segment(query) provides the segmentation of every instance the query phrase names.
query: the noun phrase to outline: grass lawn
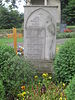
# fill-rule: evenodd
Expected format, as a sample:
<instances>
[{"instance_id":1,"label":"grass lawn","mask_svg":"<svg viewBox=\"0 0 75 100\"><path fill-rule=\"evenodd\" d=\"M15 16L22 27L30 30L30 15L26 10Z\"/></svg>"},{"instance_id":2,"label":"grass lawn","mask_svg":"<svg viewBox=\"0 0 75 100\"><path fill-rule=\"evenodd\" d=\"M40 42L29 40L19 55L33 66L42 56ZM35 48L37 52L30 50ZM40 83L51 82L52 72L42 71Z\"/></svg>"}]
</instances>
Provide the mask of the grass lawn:
<instances>
[{"instance_id":1,"label":"grass lawn","mask_svg":"<svg viewBox=\"0 0 75 100\"><path fill-rule=\"evenodd\" d=\"M75 26L67 26L67 28L74 28L75 30Z\"/></svg>"},{"instance_id":2,"label":"grass lawn","mask_svg":"<svg viewBox=\"0 0 75 100\"><path fill-rule=\"evenodd\" d=\"M0 45L6 44L13 43L13 38L9 38L5 37L6 38L0 38ZM23 42L23 38L17 38L17 42L21 42L19 43Z\"/></svg>"}]
</instances>

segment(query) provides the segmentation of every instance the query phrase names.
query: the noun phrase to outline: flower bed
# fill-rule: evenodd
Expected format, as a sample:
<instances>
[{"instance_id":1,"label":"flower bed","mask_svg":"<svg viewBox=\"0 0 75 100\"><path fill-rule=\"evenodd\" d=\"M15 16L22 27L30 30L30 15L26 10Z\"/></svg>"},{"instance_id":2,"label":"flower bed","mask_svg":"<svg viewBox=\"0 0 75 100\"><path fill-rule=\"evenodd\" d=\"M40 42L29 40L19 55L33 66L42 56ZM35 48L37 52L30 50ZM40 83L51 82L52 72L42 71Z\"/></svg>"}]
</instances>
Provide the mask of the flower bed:
<instances>
[{"instance_id":1,"label":"flower bed","mask_svg":"<svg viewBox=\"0 0 75 100\"><path fill-rule=\"evenodd\" d=\"M20 100L36 100L34 99L39 100L67 100L67 98L64 92L65 87L66 87L64 83L61 82L61 83L56 82L58 83L53 82L53 79L50 74L49 76L48 73L44 73L43 72L42 77L34 76L34 82L27 85L25 84L22 85L20 90L17 96L17 99Z\"/></svg>"}]
</instances>

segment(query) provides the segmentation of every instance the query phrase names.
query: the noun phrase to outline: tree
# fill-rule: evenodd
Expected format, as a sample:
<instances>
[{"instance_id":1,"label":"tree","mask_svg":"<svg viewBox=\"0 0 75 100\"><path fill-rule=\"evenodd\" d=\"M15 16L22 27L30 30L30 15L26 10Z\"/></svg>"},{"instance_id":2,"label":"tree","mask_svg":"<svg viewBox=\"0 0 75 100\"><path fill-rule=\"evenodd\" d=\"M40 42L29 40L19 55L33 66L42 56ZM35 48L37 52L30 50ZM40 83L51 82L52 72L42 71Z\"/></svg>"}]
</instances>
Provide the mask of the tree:
<instances>
[{"instance_id":1,"label":"tree","mask_svg":"<svg viewBox=\"0 0 75 100\"><path fill-rule=\"evenodd\" d=\"M16 1L21 2L23 0L4 0L6 3L11 2L11 6L15 8L16 7L17 9ZM0 0L1 4L3 0ZM24 0L25 2L27 1L25 0Z\"/></svg>"},{"instance_id":2,"label":"tree","mask_svg":"<svg viewBox=\"0 0 75 100\"><path fill-rule=\"evenodd\" d=\"M0 7L2 5L2 1L0 1Z\"/></svg>"},{"instance_id":3,"label":"tree","mask_svg":"<svg viewBox=\"0 0 75 100\"><path fill-rule=\"evenodd\" d=\"M61 23L65 23L64 22L63 12L67 5L68 5L68 1L70 0L61 0Z\"/></svg>"},{"instance_id":4,"label":"tree","mask_svg":"<svg viewBox=\"0 0 75 100\"><path fill-rule=\"evenodd\" d=\"M74 25L75 23L75 0L69 0L68 5L63 9L62 10L62 17L66 24L67 23L69 25Z\"/></svg>"},{"instance_id":5,"label":"tree","mask_svg":"<svg viewBox=\"0 0 75 100\"><path fill-rule=\"evenodd\" d=\"M64 9L68 4L69 0L61 0L61 9Z\"/></svg>"},{"instance_id":6,"label":"tree","mask_svg":"<svg viewBox=\"0 0 75 100\"><path fill-rule=\"evenodd\" d=\"M4 6L0 6L0 29L6 28L4 29L9 29L14 27L19 28L22 26L23 20L24 16L23 18L23 14L18 14L20 13L16 10L10 10L10 11L6 8Z\"/></svg>"}]
</instances>

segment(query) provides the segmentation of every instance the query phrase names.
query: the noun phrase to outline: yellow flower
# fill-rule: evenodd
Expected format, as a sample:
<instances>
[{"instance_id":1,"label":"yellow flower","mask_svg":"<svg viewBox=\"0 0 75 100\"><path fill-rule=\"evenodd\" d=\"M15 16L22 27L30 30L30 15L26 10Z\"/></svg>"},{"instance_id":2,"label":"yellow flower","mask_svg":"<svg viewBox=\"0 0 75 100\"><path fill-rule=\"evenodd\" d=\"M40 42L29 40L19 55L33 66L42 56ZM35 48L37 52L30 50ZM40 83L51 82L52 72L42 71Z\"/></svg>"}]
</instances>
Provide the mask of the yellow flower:
<instances>
[{"instance_id":1,"label":"yellow flower","mask_svg":"<svg viewBox=\"0 0 75 100\"><path fill-rule=\"evenodd\" d=\"M38 84L40 85L42 83L39 82Z\"/></svg>"},{"instance_id":2,"label":"yellow flower","mask_svg":"<svg viewBox=\"0 0 75 100\"><path fill-rule=\"evenodd\" d=\"M43 73L42 76L43 78L47 78L48 77L48 73Z\"/></svg>"},{"instance_id":3,"label":"yellow flower","mask_svg":"<svg viewBox=\"0 0 75 100\"><path fill-rule=\"evenodd\" d=\"M62 97L60 97L59 100L62 100Z\"/></svg>"},{"instance_id":4,"label":"yellow flower","mask_svg":"<svg viewBox=\"0 0 75 100\"><path fill-rule=\"evenodd\" d=\"M37 75L33 78L37 79L39 77Z\"/></svg>"},{"instance_id":5,"label":"yellow flower","mask_svg":"<svg viewBox=\"0 0 75 100\"><path fill-rule=\"evenodd\" d=\"M59 50L58 46L56 49L56 52L60 51Z\"/></svg>"},{"instance_id":6,"label":"yellow flower","mask_svg":"<svg viewBox=\"0 0 75 100\"><path fill-rule=\"evenodd\" d=\"M19 97L24 97L26 93L27 92L23 92L17 95Z\"/></svg>"},{"instance_id":7,"label":"yellow flower","mask_svg":"<svg viewBox=\"0 0 75 100\"><path fill-rule=\"evenodd\" d=\"M63 95L62 91L60 94L61 98Z\"/></svg>"},{"instance_id":8,"label":"yellow flower","mask_svg":"<svg viewBox=\"0 0 75 100\"><path fill-rule=\"evenodd\" d=\"M21 47L20 49L21 53L23 50Z\"/></svg>"},{"instance_id":9,"label":"yellow flower","mask_svg":"<svg viewBox=\"0 0 75 100\"><path fill-rule=\"evenodd\" d=\"M25 92L21 93L24 95L27 93Z\"/></svg>"},{"instance_id":10,"label":"yellow flower","mask_svg":"<svg viewBox=\"0 0 75 100\"><path fill-rule=\"evenodd\" d=\"M21 96L22 95L24 97L26 93L27 92L22 92Z\"/></svg>"},{"instance_id":11,"label":"yellow flower","mask_svg":"<svg viewBox=\"0 0 75 100\"><path fill-rule=\"evenodd\" d=\"M52 78L50 75L49 79L51 80Z\"/></svg>"},{"instance_id":12,"label":"yellow flower","mask_svg":"<svg viewBox=\"0 0 75 100\"><path fill-rule=\"evenodd\" d=\"M65 100L67 100L66 97Z\"/></svg>"},{"instance_id":13,"label":"yellow flower","mask_svg":"<svg viewBox=\"0 0 75 100\"><path fill-rule=\"evenodd\" d=\"M65 87L65 84L63 82L63 87Z\"/></svg>"}]
</instances>

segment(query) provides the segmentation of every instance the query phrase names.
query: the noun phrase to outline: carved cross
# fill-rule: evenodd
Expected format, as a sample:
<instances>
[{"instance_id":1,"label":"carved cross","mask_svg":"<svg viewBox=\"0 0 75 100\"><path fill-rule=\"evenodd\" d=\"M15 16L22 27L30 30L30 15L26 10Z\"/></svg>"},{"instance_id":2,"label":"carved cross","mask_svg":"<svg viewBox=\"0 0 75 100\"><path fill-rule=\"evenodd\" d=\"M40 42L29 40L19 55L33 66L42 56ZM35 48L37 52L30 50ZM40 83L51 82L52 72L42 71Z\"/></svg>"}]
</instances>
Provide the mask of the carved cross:
<instances>
[{"instance_id":1,"label":"carved cross","mask_svg":"<svg viewBox=\"0 0 75 100\"><path fill-rule=\"evenodd\" d=\"M13 36L14 44L14 48L17 54L17 37L16 28L13 28Z\"/></svg>"}]
</instances>

